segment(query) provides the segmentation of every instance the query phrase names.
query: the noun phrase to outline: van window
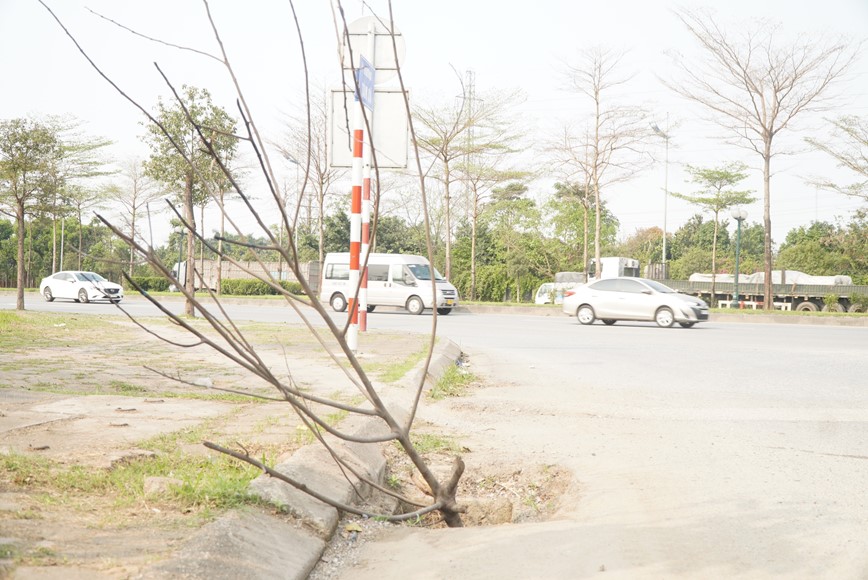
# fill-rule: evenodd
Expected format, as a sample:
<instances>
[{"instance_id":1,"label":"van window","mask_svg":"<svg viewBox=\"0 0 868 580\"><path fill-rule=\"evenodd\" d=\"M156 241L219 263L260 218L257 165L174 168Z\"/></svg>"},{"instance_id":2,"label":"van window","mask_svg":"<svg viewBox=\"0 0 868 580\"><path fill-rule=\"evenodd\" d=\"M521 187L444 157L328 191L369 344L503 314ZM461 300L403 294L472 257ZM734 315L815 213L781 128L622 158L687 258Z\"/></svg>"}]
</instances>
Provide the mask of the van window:
<instances>
[{"instance_id":1,"label":"van window","mask_svg":"<svg viewBox=\"0 0 868 580\"><path fill-rule=\"evenodd\" d=\"M328 264L326 268L325 275L325 279L342 280L349 280L349 268L348 264Z\"/></svg>"},{"instance_id":2,"label":"van window","mask_svg":"<svg viewBox=\"0 0 868 580\"><path fill-rule=\"evenodd\" d=\"M421 264L409 264L408 267L414 276L419 280L431 280L431 273L433 269L434 279L438 281L445 281L445 278L435 269L429 267L429 265Z\"/></svg>"},{"instance_id":3,"label":"van window","mask_svg":"<svg viewBox=\"0 0 868 580\"><path fill-rule=\"evenodd\" d=\"M388 282L389 265L373 265L369 264L367 270L368 268L368 280L371 281Z\"/></svg>"},{"instance_id":4,"label":"van window","mask_svg":"<svg viewBox=\"0 0 868 580\"><path fill-rule=\"evenodd\" d=\"M402 285L409 286L415 285L415 281L408 267L403 265L392 265L392 282Z\"/></svg>"}]
</instances>

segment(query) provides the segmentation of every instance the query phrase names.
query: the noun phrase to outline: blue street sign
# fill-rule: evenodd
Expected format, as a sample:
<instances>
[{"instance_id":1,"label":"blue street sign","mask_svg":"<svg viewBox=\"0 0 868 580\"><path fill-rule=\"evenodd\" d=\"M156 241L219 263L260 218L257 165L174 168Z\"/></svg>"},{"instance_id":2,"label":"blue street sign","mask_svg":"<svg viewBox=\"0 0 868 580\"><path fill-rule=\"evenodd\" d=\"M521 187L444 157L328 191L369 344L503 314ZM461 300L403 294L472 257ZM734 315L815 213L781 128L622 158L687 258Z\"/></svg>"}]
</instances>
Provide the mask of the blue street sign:
<instances>
[{"instance_id":1,"label":"blue street sign","mask_svg":"<svg viewBox=\"0 0 868 580\"><path fill-rule=\"evenodd\" d=\"M366 60L364 56L360 55L360 67L355 71L359 94L355 95L355 101L361 100L362 104L373 112L374 106L374 98L375 92L374 87L375 69L371 63Z\"/></svg>"}]
</instances>

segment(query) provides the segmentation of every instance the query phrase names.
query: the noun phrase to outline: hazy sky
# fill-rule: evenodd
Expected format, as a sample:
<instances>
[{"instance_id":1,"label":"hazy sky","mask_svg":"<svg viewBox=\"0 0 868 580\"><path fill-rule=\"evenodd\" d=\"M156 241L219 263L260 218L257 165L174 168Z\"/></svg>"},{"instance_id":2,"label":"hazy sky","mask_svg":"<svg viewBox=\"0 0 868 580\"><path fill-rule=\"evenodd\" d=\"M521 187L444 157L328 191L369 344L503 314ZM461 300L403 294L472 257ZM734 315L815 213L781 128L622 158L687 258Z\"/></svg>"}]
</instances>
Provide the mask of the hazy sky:
<instances>
[{"instance_id":1,"label":"hazy sky","mask_svg":"<svg viewBox=\"0 0 868 580\"><path fill-rule=\"evenodd\" d=\"M755 168L744 184L761 198L762 184L758 158L715 139L715 129L700 120L700 111L665 88L658 80L674 74L668 53L674 50L690 58L701 53L672 11L673 7L713 5L718 22L735 32L751 19L766 17L779 22L785 35L845 35L855 43L868 37L868 0L728 0L724 2L672 2L661 0L586 2L575 0L525 2L476 0L394 0L394 18L407 43L403 74L413 100L430 104L452 102L460 91L455 72L474 71L477 92L521 89L527 97L519 112L527 131L526 147L540 159L539 143L570 124L582 127L587 109L580 97L565 90L564 62L575 62L580 49L599 45L626 51L623 71L635 74L626 89L631 101L649 108L661 127L669 117L671 125L668 189L690 193L692 185L685 183L683 165L714 166L740 159ZM85 122L88 132L115 140L111 154L119 160L148 152L140 141L142 116L94 72L37 0L0 0L0 69L4 78L0 95L0 118L70 113ZM207 59L138 38L89 12L88 8L144 34L172 43L216 52L202 3L196 0L151 0L144 2L109 0L45 0L99 65L130 95L150 110L168 92L153 64L156 60L174 83L208 87L218 104L235 113L234 97L222 67ZM300 55L288 0L212 0L211 9L261 130L277 137L282 113L298 107L302 79ZM779 244L791 227L848 216L860 203L849 198L815 189L806 179L820 175L848 183L857 180L821 154L808 151L774 160L772 190L772 220L774 241ZM664 168L661 162L634 180L607 193L607 203L620 221L622 239L642 227L663 226ZM296 3L313 80L331 87L339 82L331 5L327 0L301 0ZM868 115L868 57L861 57L840 89L842 106L834 114ZM822 116L804 116L786 142L803 150L803 136L823 134ZM669 197L666 228L672 233L697 211L688 203ZM371 12L358 1L343 4L349 21ZM541 180L530 189L539 197L551 191L551 180ZM748 207L749 222L762 220L761 202ZM377 13L388 14L384 2L376 0L369 4ZM663 158L663 142L649 152Z\"/></svg>"}]
</instances>

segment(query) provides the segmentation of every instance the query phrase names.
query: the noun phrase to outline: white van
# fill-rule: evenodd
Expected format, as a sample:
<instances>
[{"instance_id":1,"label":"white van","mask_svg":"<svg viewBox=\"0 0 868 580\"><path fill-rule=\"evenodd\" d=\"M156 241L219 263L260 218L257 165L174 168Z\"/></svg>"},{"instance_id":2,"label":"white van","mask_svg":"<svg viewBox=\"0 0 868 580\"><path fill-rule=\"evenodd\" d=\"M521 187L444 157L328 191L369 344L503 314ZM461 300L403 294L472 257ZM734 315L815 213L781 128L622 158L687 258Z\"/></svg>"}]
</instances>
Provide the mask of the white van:
<instances>
[{"instance_id":1,"label":"white van","mask_svg":"<svg viewBox=\"0 0 868 580\"><path fill-rule=\"evenodd\" d=\"M372 312L376 306L393 306L402 307L412 314L421 314L424 309L437 308L438 314L448 315L458 303L458 292L424 257L413 255L371 253L368 260L367 311ZM349 253L328 253L323 264L320 300L329 303L336 312L346 311L348 300L356 290L349 285ZM435 282L436 292L431 289L432 274Z\"/></svg>"}]
</instances>

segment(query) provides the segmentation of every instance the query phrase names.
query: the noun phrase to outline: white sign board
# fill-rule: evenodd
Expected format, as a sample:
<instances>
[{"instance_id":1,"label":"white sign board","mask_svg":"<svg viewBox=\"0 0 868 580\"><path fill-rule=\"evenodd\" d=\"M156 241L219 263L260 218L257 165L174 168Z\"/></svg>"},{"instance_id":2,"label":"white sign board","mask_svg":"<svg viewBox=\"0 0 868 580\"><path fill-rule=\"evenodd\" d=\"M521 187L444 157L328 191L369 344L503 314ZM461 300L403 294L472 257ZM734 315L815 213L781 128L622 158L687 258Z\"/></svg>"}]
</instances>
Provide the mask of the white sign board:
<instances>
[{"instance_id":1,"label":"white sign board","mask_svg":"<svg viewBox=\"0 0 868 580\"><path fill-rule=\"evenodd\" d=\"M376 155L375 162L379 169L402 169L407 167L408 159L408 135L409 127L404 97L399 89L383 90L377 89L374 95L376 119L373 123L373 142ZM351 136L355 111L358 106L351 91L333 90L331 94L328 149L330 166L337 168L351 168L353 164ZM373 121L372 113L368 112L369 122Z\"/></svg>"}]
</instances>

